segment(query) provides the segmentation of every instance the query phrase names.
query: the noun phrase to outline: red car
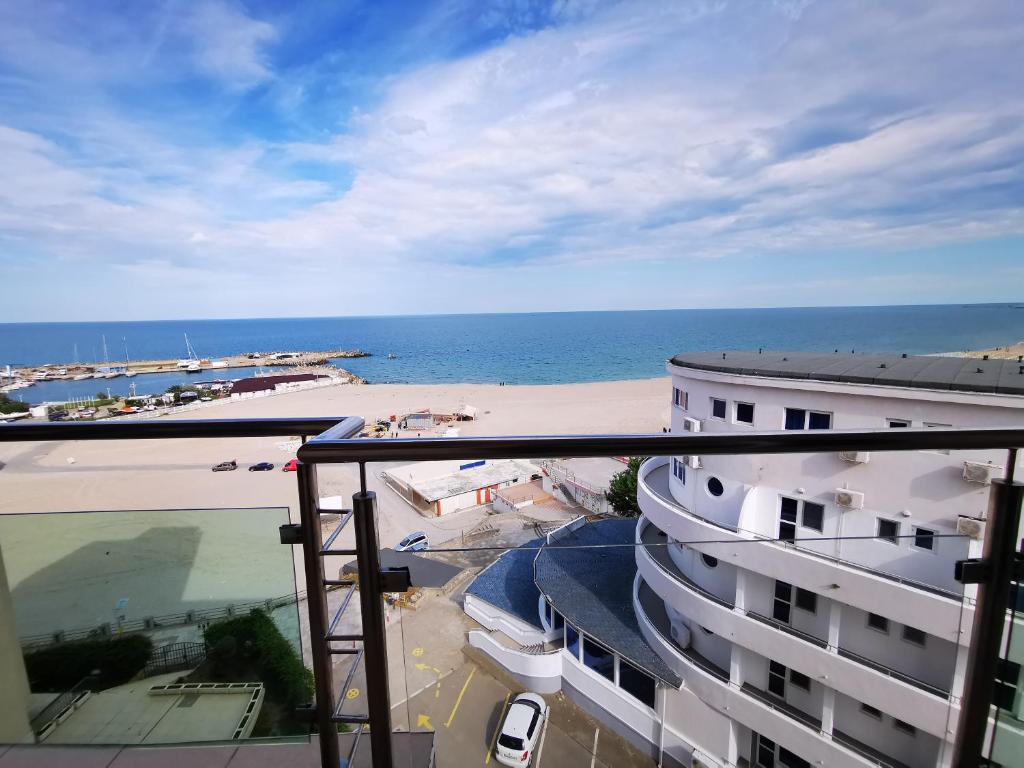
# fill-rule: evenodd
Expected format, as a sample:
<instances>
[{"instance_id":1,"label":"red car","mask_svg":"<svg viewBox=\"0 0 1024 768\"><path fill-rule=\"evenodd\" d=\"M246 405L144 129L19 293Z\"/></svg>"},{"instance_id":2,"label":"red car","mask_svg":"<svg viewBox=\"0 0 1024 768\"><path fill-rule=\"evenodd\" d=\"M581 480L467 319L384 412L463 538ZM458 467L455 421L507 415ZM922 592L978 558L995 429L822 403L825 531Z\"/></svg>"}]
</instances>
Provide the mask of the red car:
<instances>
[{"instance_id":1,"label":"red car","mask_svg":"<svg viewBox=\"0 0 1024 768\"><path fill-rule=\"evenodd\" d=\"M284 464L281 471L288 472L292 472L297 471L297 465L298 461L295 457Z\"/></svg>"}]
</instances>

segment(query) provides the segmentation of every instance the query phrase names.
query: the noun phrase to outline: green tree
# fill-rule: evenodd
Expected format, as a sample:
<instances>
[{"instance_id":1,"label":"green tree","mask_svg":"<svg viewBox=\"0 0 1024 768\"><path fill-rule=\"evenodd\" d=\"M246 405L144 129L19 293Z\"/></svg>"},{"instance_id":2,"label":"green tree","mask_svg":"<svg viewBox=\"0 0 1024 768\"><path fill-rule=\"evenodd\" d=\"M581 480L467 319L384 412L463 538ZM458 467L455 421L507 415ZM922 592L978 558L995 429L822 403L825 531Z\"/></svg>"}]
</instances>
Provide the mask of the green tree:
<instances>
[{"instance_id":1,"label":"green tree","mask_svg":"<svg viewBox=\"0 0 1024 768\"><path fill-rule=\"evenodd\" d=\"M637 501L637 482L638 470L647 457L631 457L628 461L627 468L613 476L606 494L607 499L616 513L624 517L637 517L641 514Z\"/></svg>"},{"instance_id":2,"label":"green tree","mask_svg":"<svg viewBox=\"0 0 1024 768\"><path fill-rule=\"evenodd\" d=\"M5 414L17 413L26 411L30 408L28 404L18 401L13 400L5 394L0 393L0 413Z\"/></svg>"}]
</instances>

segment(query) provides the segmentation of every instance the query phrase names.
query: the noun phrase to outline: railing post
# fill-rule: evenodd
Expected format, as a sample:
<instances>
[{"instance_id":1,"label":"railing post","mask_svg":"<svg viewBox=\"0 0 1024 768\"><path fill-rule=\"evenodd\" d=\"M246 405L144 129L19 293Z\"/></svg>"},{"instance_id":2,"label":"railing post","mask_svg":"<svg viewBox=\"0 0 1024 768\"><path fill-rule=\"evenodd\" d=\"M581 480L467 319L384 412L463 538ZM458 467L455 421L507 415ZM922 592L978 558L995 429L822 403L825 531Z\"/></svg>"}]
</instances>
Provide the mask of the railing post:
<instances>
[{"instance_id":1,"label":"railing post","mask_svg":"<svg viewBox=\"0 0 1024 768\"><path fill-rule=\"evenodd\" d=\"M340 752L337 728L332 719L335 708L333 685L332 661L326 640L328 621L328 606L324 580L323 561L319 554L322 543L322 535L318 501L316 465L299 462L296 467L299 492L299 506L310 640L315 690L315 719L318 729L322 768L337 768L340 764Z\"/></svg>"},{"instance_id":2,"label":"railing post","mask_svg":"<svg viewBox=\"0 0 1024 768\"><path fill-rule=\"evenodd\" d=\"M1013 481L1013 466L1016 460L1016 451L1011 451L1007 479L997 479L992 481L982 559L986 575L979 584L961 708L961 714L954 747L952 765L958 768L974 768L979 765L988 723L1006 620L1010 584L1015 567L1022 500L1024 496L1024 484Z\"/></svg>"},{"instance_id":3,"label":"railing post","mask_svg":"<svg viewBox=\"0 0 1024 768\"><path fill-rule=\"evenodd\" d=\"M359 589L363 629L364 665L366 680L373 768L392 768L392 734L386 634L376 520L376 493L366 490L362 483L362 490L353 496L353 519L359 567ZM364 465L360 465L361 480L365 482Z\"/></svg>"}]
</instances>

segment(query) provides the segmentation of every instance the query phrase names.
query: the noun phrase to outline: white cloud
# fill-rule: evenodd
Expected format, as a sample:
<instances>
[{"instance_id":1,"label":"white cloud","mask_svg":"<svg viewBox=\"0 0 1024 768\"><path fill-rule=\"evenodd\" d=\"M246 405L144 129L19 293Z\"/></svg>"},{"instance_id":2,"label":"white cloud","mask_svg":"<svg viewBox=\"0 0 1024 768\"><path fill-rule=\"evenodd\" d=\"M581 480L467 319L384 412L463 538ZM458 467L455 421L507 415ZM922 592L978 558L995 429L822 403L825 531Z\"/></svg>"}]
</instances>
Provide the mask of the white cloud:
<instances>
[{"instance_id":1,"label":"white cloud","mask_svg":"<svg viewBox=\"0 0 1024 768\"><path fill-rule=\"evenodd\" d=\"M199 0L187 4L188 11L183 27L193 43L196 66L204 73L238 87L247 88L269 79L272 74L266 62L264 48L278 37L274 25L249 17L241 6L217 0Z\"/></svg>"},{"instance_id":2,"label":"white cloud","mask_svg":"<svg viewBox=\"0 0 1024 768\"><path fill-rule=\"evenodd\" d=\"M965 4L951 0L867 7L855 2L699 3L661 7L639 1L598 9L587 3L566 3L551 15L559 23L536 32L523 28L537 14L529 7L509 23L516 33L479 52L453 61L426 64L381 80L381 99L370 108L336 117L346 128L318 142L290 143L250 138L232 145L191 132L188 117L160 132L98 98L73 113L70 143L42 137L47 131L0 129L0 157L11 182L0 189L0 232L29 248L67 258L98 258L120 265L119 274L153 275L172 286L176 268L191 291L208 276L274 269L286 258L289 270L274 285L314 282L320 291L359 272L371 283L390 269L420 274L437 269L457 280L517 268L676 264L684 260L859 248L886 252L1021 234L1024 226L1019 190L1024 182L1023 75L1004 66L1024 44L1024 20L1010 0ZM134 55L154 68L173 60L239 92L284 75L271 70L265 55L285 34L236 5L212 1L170 7ZM102 79L111 77L111 59L61 41L52 51ZM0 35L0 54L21 55L40 32ZM26 54L26 69L39 76L42 65ZM325 182L335 171L349 183Z\"/></svg>"}]
</instances>

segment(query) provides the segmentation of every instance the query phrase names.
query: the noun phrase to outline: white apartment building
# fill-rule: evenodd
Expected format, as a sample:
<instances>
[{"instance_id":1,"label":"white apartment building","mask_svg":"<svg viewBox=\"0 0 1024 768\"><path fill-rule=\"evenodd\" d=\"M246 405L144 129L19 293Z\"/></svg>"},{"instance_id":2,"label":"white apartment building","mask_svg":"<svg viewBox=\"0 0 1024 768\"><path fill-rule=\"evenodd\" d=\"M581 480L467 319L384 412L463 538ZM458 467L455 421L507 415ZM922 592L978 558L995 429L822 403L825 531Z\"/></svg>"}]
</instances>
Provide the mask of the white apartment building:
<instances>
[{"instance_id":1,"label":"white apartment building","mask_svg":"<svg viewBox=\"0 0 1024 768\"><path fill-rule=\"evenodd\" d=\"M974 612L974 590L953 579L955 561L980 555L991 478L1003 476L1007 452L935 450L911 452L651 457L638 476L639 519L634 530L612 521L553 535L606 543L633 534L633 560L625 564L609 550L506 554L467 591L466 611L492 632L470 632L470 642L531 687L546 692L560 690L665 765L920 768L950 765ZM720 352L678 355L670 360L673 433L928 427L1003 427L1024 425L1024 370L1017 361L889 355ZM1012 667L1003 671L1002 696L1010 729L1021 729L1024 681ZM617 584L629 582L625 601ZM1010 752L1001 765L1020 759Z\"/></svg>"}]
</instances>

